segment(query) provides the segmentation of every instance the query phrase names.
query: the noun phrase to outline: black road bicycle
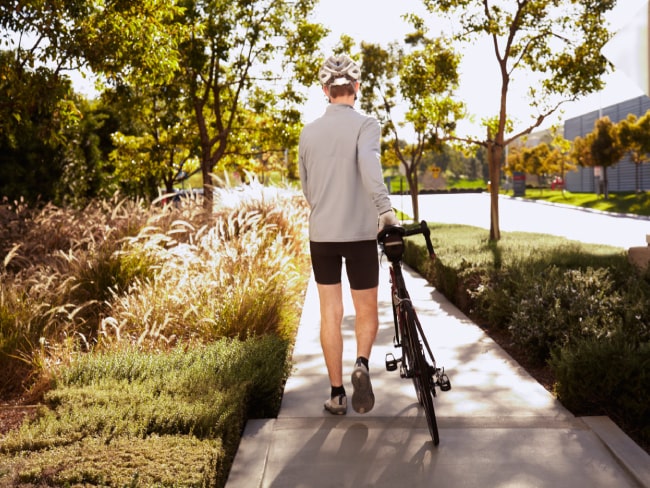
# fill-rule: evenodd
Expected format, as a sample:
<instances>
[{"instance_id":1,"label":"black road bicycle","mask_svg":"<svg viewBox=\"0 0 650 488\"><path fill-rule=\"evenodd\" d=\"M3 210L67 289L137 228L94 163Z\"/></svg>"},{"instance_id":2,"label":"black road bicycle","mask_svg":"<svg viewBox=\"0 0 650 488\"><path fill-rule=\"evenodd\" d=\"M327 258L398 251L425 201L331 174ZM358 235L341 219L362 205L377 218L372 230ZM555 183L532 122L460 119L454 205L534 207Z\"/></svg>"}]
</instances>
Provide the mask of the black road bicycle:
<instances>
[{"instance_id":1,"label":"black road bicycle","mask_svg":"<svg viewBox=\"0 0 650 488\"><path fill-rule=\"evenodd\" d=\"M435 446L439 445L439 436L433 402L438 386L442 392L451 390L451 384L443 368L437 368L436 362L410 299L405 283L402 270L402 258L404 250L404 237L419 234L423 235L431 258L436 259L430 236L430 230L426 222L422 221L418 227L408 230L400 226L386 226L378 233L378 241L381 249L390 262L390 273L392 306L395 329L394 346L401 349L402 356L397 360L391 352L386 354L386 369L393 372L399 368L401 378L412 378L418 401L425 411L428 427Z\"/></svg>"}]
</instances>

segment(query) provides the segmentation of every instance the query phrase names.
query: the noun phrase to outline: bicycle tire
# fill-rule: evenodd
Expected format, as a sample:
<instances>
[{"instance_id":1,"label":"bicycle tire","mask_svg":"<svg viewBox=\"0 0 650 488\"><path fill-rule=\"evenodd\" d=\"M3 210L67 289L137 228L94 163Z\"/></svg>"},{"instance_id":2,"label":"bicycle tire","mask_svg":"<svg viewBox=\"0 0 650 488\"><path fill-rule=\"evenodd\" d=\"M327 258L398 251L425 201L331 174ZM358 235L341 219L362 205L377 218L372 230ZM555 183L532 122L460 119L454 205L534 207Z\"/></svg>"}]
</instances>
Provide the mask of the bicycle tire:
<instances>
[{"instance_id":1,"label":"bicycle tire","mask_svg":"<svg viewBox=\"0 0 650 488\"><path fill-rule=\"evenodd\" d=\"M412 379L416 394L417 400L420 405L422 405L422 400L420 395L420 391L418 377L415 373L416 369L416 361L412 352L413 346L411 342L409 330L404 326L401 335L402 359L403 365L407 374L406 377ZM402 314L402 323L406 324L406 314Z\"/></svg>"},{"instance_id":2,"label":"bicycle tire","mask_svg":"<svg viewBox=\"0 0 650 488\"><path fill-rule=\"evenodd\" d=\"M412 376L418 401L425 411L428 428L435 446L439 445L439 435L433 402L434 393L433 388L434 388L433 379L430 373L430 368L423 351L418 333L417 320L415 313L409 303L404 303L405 333L404 342L408 343L406 354L408 356L409 366L412 370Z\"/></svg>"},{"instance_id":3,"label":"bicycle tire","mask_svg":"<svg viewBox=\"0 0 650 488\"><path fill-rule=\"evenodd\" d=\"M396 327L396 346L401 347L402 351L402 359L401 359L403 370L402 377L411 378L413 382L419 404L423 404L420 399L419 388L415 375L413 374L415 362L411 350L412 350L409 337L409 331L405 325L407 321L407 315L404 304L398 308L393 301L393 314Z\"/></svg>"},{"instance_id":4,"label":"bicycle tire","mask_svg":"<svg viewBox=\"0 0 650 488\"><path fill-rule=\"evenodd\" d=\"M395 335L394 346L402 348L402 357L403 377L411 378L414 384L418 401L418 403L422 404L420 399L418 383L413 373L413 369L414 361L409 343L409 332L404 325L407 320L407 314L403 305L398 307L395 303L401 303L400 299L393 295L392 306L393 316L395 327ZM392 266L390 270L391 283L394 283L396 278L394 270ZM403 298L408 298L408 293L404 289L405 297ZM393 294L398 293L394 289Z\"/></svg>"}]
</instances>

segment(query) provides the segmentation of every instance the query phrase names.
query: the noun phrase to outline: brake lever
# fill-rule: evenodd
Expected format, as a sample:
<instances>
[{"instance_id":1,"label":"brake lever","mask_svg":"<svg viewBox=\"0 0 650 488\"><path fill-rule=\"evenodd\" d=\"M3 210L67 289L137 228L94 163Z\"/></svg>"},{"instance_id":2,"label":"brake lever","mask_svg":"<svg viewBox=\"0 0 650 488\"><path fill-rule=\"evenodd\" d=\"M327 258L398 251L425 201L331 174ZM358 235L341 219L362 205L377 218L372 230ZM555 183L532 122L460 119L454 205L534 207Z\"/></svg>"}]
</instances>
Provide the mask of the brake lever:
<instances>
[{"instance_id":1,"label":"brake lever","mask_svg":"<svg viewBox=\"0 0 650 488\"><path fill-rule=\"evenodd\" d=\"M430 238L430 230L425 220L420 221L420 226L423 236L424 234L425 241L429 255L430 259L433 261L437 258Z\"/></svg>"}]
</instances>

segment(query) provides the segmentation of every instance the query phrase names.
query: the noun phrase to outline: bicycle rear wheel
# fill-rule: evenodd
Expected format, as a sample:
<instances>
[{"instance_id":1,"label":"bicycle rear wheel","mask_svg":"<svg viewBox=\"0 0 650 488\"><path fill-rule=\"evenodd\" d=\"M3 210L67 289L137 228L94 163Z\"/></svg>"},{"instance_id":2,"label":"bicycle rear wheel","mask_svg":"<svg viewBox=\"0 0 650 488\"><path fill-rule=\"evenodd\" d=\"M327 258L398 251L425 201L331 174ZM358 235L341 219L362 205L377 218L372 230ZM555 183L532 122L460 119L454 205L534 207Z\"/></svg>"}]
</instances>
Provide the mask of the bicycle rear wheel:
<instances>
[{"instance_id":1,"label":"bicycle rear wheel","mask_svg":"<svg viewBox=\"0 0 650 488\"><path fill-rule=\"evenodd\" d=\"M430 434L435 445L439 445L439 435L433 402L434 392L435 387L431 373L431 369L427 361L418 335L417 318L410 304L405 304L405 333L408 344L406 354L408 358L410 368L412 368L412 375L417 397L424 410Z\"/></svg>"}]
</instances>

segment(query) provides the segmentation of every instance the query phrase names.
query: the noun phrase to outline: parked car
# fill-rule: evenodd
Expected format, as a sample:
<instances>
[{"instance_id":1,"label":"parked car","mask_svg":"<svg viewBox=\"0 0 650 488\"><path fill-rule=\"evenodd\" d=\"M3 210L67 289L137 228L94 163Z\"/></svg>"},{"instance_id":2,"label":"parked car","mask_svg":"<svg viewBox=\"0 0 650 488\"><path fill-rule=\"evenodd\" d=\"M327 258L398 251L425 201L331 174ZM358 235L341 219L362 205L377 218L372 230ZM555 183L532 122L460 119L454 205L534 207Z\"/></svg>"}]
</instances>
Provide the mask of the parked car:
<instances>
[{"instance_id":1,"label":"parked car","mask_svg":"<svg viewBox=\"0 0 650 488\"><path fill-rule=\"evenodd\" d=\"M191 189L178 189L176 190L173 198L173 202L177 203L181 201L182 198L197 198L203 196L203 188L193 188Z\"/></svg>"},{"instance_id":2,"label":"parked car","mask_svg":"<svg viewBox=\"0 0 650 488\"><path fill-rule=\"evenodd\" d=\"M562 177L557 176L555 177L554 177L551 183L551 188L552 190L559 189L564 189L564 181Z\"/></svg>"}]
</instances>

